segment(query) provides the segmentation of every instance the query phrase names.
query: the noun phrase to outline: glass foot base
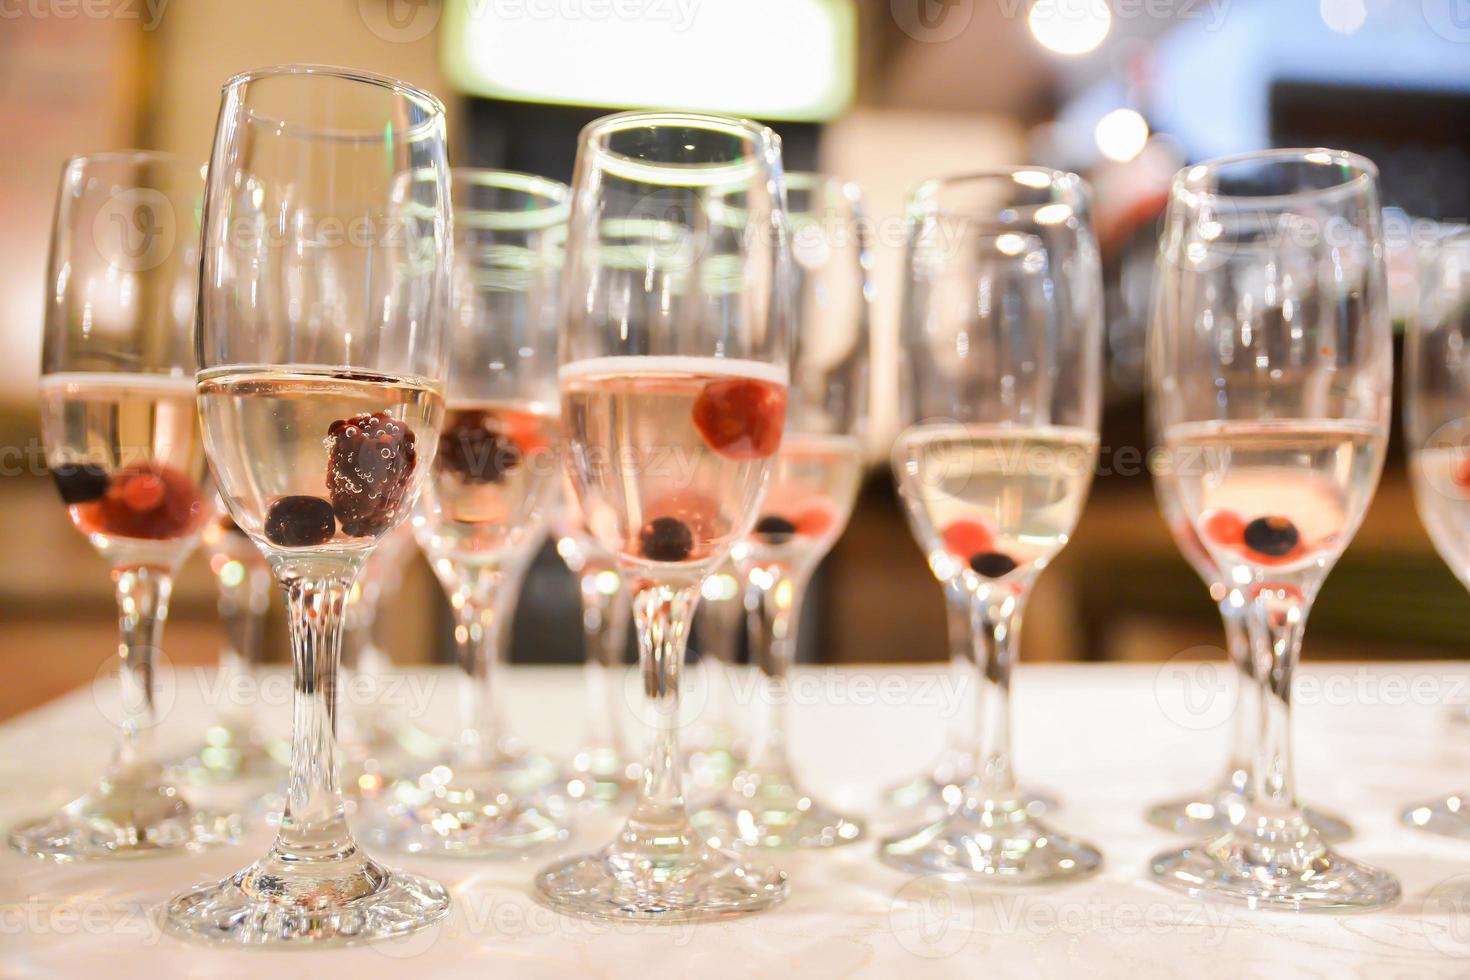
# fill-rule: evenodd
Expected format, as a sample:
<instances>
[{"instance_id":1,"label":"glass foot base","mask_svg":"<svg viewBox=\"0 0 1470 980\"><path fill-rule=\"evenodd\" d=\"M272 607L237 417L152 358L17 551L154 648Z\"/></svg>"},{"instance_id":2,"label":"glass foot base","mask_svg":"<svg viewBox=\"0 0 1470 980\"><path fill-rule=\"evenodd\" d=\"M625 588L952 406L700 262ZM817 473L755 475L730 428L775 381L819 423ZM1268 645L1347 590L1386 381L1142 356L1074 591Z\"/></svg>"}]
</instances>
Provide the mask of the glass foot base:
<instances>
[{"instance_id":1,"label":"glass foot base","mask_svg":"<svg viewBox=\"0 0 1470 980\"><path fill-rule=\"evenodd\" d=\"M567 839L569 831L555 815L556 802L541 795L520 793L498 772L454 772L441 766L413 780L400 780L389 787L385 797L371 808L364 837L373 844L409 853L488 858L514 857L534 848Z\"/></svg>"},{"instance_id":2,"label":"glass foot base","mask_svg":"<svg viewBox=\"0 0 1470 980\"><path fill-rule=\"evenodd\" d=\"M1328 849L1310 831L1289 850L1262 845L1258 840L1231 834L1217 840L1164 853L1153 858L1149 867L1154 881L1197 898L1217 898L1260 909L1337 912L1365 911L1393 904L1401 895L1400 883L1388 873L1351 860Z\"/></svg>"},{"instance_id":3,"label":"glass foot base","mask_svg":"<svg viewBox=\"0 0 1470 980\"><path fill-rule=\"evenodd\" d=\"M1149 809L1145 815L1147 822L1155 827L1195 838L1207 839L1227 833L1233 828L1228 815L1232 805L1240 806L1244 798L1233 790L1221 789L1212 797L1207 793L1197 796L1159 804ZM1321 840L1327 843L1339 843L1352 837L1353 829L1345 820L1308 806L1303 813Z\"/></svg>"},{"instance_id":4,"label":"glass foot base","mask_svg":"<svg viewBox=\"0 0 1470 980\"><path fill-rule=\"evenodd\" d=\"M163 926L168 932L183 938L238 945L343 945L401 936L434 923L447 915L451 902L443 885L426 878L386 868L354 849L342 858L317 865L307 862L286 860L274 852L228 879L187 892L171 901L163 912Z\"/></svg>"},{"instance_id":5,"label":"glass foot base","mask_svg":"<svg viewBox=\"0 0 1470 980\"><path fill-rule=\"evenodd\" d=\"M773 907L788 897L786 874L768 865L717 849L688 829L653 839L671 841L667 844L630 845L626 836L599 853L558 862L538 872L535 882L541 900L555 911L582 918L674 922L713 918L759 911Z\"/></svg>"},{"instance_id":6,"label":"glass foot base","mask_svg":"<svg viewBox=\"0 0 1470 980\"><path fill-rule=\"evenodd\" d=\"M589 749L578 752L573 758L571 771L565 783L565 794L570 800L601 806L610 806L633 797L640 781L642 769L640 764L629 761L619 753L610 749Z\"/></svg>"},{"instance_id":7,"label":"glass foot base","mask_svg":"<svg viewBox=\"0 0 1470 980\"><path fill-rule=\"evenodd\" d=\"M1400 817L1407 826L1444 836L1470 839L1470 801L1457 793L1409 808Z\"/></svg>"},{"instance_id":8,"label":"glass foot base","mask_svg":"<svg viewBox=\"0 0 1470 980\"><path fill-rule=\"evenodd\" d=\"M59 862L142 857L236 842L241 834L241 820L238 815L193 809L174 787L156 782L137 786L104 785L69 804L54 815L12 828L8 835L8 846L24 854Z\"/></svg>"},{"instance_id":9,"label":"glass foot base","mask_svg":"<svg viewBox=\"0 0 1470 980\"><path fill-rule=\"evenodd\" d=\"M950 877L1022 885L1080 878L1101 868L1102 854L1092 845L1064 837L1029 812L1026 800L986 801L971 799L944 818L910 834L888 838L880 844L879 855L886 864L916 874L937 874Z\"/></svg>"},{"instance_id":10,"label":"glass foot base","mask_svg":"<svg viewBox=\"0 0 1470 980\"><path fill-rule=\"evenodd\" d=\"M970 778L967 772L950 775L951 769L940 767L928 773L920 774L908 782L889 787L882 796L885 801L898 808L918 811L937 820L942 814L963 802L965 795L964 787ZM1029 813L1034 817L1057 810L1060 805L1054 796L1023 786L1019 792Z\"/></svg>"},{"instance_id":11,"label":"glass foot base","mask_svg":"<svg viewBox=\"0 0 1470 980\"><path fill-rule=\"evenodd\" d=\"M709 807L693 814L692 823L715 847L826 848L854 842L862 836L865 825L861 820L844 816L809 795L787 778L772 774L741 773L734 780L731 788Z\"/></svg>"}]
</instances>

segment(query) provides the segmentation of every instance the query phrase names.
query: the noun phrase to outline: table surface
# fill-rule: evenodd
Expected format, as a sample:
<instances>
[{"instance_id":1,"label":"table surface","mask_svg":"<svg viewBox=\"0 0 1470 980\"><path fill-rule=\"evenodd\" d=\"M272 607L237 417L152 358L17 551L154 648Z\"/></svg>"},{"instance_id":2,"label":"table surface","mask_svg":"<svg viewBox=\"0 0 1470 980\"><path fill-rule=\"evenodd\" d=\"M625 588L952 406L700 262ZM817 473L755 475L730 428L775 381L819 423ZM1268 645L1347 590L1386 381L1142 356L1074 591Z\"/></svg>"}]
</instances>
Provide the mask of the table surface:
<instances>
[{"instance_id":1,"label":"table surface","mask_svg":"<svg viewBox=\"0 0 1470 980\"><path fill-rule=\"evenodd\" d=\"M432 975L437 977L860 976L1070 976L1460 976L1470 973L1470 844L1414 832L1395 822L1400 805L1461 787L1470 753L1470 727L1450 723L1448 704L1470 700L1470 668L1451 664L1309 664L1298 675L1296 747L1302 798L1351 818L1359 833L1343 850L1398 874L1406 896L1393 910L1353 916L1266 913L1188 899L1149 883L1142 874L1150 855L1182 841L1143 823L1144 805L1201 786L1220 774L1234 693L1223 665L1022 665L1015 681L1017 764L1026 782L1061 794L1054 825L1102 846L1106 864L1099 876L1069 885L1022 890L978 890L909 876L878 863L871 838L828 853L780 854L792 891L786 904L763 915L689 925L603 924L561 917L535 904L528 881L554 851L507 863L400 857L394 863L438 878L451 888L456 909L442 926L394 943L280 953L200 946L160 934L154 917L160 904L188 885L225 876L266 848L270 830L256 825L239 847L146 861L57 866L0 853L0 976L215 977ZM811 790L868 817L873 838L913 822L878 807L879 790L931 761L941 741L944 721L969 693L943 670L874 666L799 670L791 726L795 759ZM0 822L10 823L66 801L107 757L110 684L101 681L0 726ZM502 683L512 725L528 740L552 754L571 752L581 733L581 674L567 668L513 668ZM211 675L191 668L166 675L160 742L177 746L207 720ZM438 722L453 718L454 676L428 669L402 675L395 710ZM615 819L584 816L566 850L586 851L606 841ZM287 682L260 688L272 724L285 725Z\"/></svg>"}]
</instances>

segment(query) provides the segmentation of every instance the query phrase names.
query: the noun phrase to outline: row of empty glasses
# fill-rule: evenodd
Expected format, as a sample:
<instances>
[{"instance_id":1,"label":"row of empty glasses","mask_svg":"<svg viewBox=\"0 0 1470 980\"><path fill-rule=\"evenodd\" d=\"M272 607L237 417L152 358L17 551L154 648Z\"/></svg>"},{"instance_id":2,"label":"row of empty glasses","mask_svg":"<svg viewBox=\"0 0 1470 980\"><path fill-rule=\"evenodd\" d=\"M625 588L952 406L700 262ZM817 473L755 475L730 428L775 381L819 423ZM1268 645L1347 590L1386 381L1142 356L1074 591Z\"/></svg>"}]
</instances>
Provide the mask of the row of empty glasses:
<instances>
[{"instance_id":1,"label":"row of empty glasses","mask_svg":"<svg viewBox=\"0 0 1470 980\"><path fill-rule=\"evenodd\" d=\"M290 744L273 741L246 712L223 715L174 773L191 785L269 774L273 760L290 759L282 812L270 852L229 878L174 898L163 919L175 935L254 945L362 940L412 931L446 915L451 896L433 879L380 864L357 843L406 854L507 857L568 840L574 802L632 800L625 828L600 851L559 859L533 878L541 901L570 915L662 921L759 910L783 901L790 885L768 855L859 840L866 822L811 797L791 762L783 707L806 583L849 520L864 466L871 367L900 383L901 430L891 460L910 525L947 600L954 662L974 675L977 703L938 763L888 794L934 819L878 843L881 860L905 871L1003 885L1069 880L1100 868L1101 850L1069 835L1057 802L1020 782L1012 764L1008 691L1030 587L1072 535L1098 464L1103 338L1100 262L1085 182L1071 174L1027 166L922 183L909 200L900 365L869 364L869 226L851 184L782 170L778 137L745 119L678 113L620 113L583 131L572 188L529 175L447 168L443 108L431 94L363 72L289 65L229 80L208 169L145 152L74 159L63 175L51 266L42 387L47 462L74 521L112 566L122 621L123 743L98 785L57 814L10 831L13 848L64 861L234 842L243 817L190 806L152 749L152 672L174 571L201 538L208 548L231 641L225 676L249 673L270 573L286 595L295 670ZM1187 892L1291 909L1363 909L1395 901L1397 881L1327 847L1351 832L1343 820L1297 805L1290 762L1290 682L1312 598L1360 523L1382 467L1393 373L1381 220L1373 165L1344 152L1268 152L1187 168L1173 182L1160 248L1148 366L1158 494L1176 540L1220 604L1232 659L1248 683L1226 777L1196 798L1154 807L1151 821L1204 840L1153 860L1152 880ZM1463 578L1470 481L1463 430L1470 380L1461 350L1470 325L1470 238L1439 242L1408 347L1414 485L1435 542ZM585 747L565 770L506 731L495 680L522 575L549 527L579 587L588 666ZM371 616L413 538L450 599L464 694L456 738L395 734L379 712L340 711L341 661L368 675L379 669ZM730 641L743 600L763 708L741 753L722 723L699 745L681 746L680 696L690 624L701 599L715 600L715 645ZM637 762L621 739L619 673L631 619L653 743ZM1457 796L1411 810L1410 823L1469 837ZM348 825L342 754L360 804ZM708 791L688 805L690 761Z\"/></svg>"}]
</instances>

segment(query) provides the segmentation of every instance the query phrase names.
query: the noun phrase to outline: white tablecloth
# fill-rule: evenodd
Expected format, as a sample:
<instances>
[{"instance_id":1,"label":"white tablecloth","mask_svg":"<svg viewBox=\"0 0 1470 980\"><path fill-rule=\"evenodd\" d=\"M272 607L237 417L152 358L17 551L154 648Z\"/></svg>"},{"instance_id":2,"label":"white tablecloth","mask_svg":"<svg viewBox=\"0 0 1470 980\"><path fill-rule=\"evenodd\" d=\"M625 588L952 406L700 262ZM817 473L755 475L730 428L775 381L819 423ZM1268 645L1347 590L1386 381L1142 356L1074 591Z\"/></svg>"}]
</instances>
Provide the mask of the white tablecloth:
<instances>
[{"instance_id":1,"label":"white tablecloth","mask_svg":"<svg viewBox=\"0 0 1470 980\"><path fill-rule=\"evenodd\" d=\"M1180 841L1143 823L1143 805L1212 781L1221 767L1232 694L1211 687L1226 671L1194 675L1171 666L1022 666L1015 684L1018 767L1027 783L1057 792L1065 802L1054 824L1103 847L1106 865L1100 876L1063 887L985 892L913 878L878 863L871 839L833 852L779 855L792 883L789 902L770 913L720 922L664 927L591 923L557 916L534 903L528 880L552 852L509 863L394 857L394 863L437 877L451 887L456 911L442 927L393 944L282 953L203 947L160 934L153 917L159 904L188 885L229 874L267 846L270 831L258 825L240 847L150 861L56 866L0 853L0 976L197 977L236 976L713 977L978 976L993 977L1434 976L1470 975L1470 844L1432 837L1397 825L1400 804L1470 784L1470 730L1448 724L1446 703L1470 699L1470 669L1459 665L1313 664L1301 670L1296 742L1302 797L1351 818L1359 833L1343 850L1398 873L1406 896L1392 911L1354 916L1267 914L1183 898L1149 883L1142 873L1151 854ZM943 670L872 667L802 670L791 721L795 757L811 787L834 803L870 815L876 837L904 823L876 810L878 789L928 762L940 744L942 717L961 696ZM7 824L65 802L103 762L111 739L104 694L86 688L0 727L0 820ZM565 668L513 669L504 680L511 719L521 735L553 754L572 750L581 733L581 674ZM177 746L204 723L210 676L191 670L168 678L160 740ZM449 673L424 671L408 675L397 696L402 707L442 725L456 704ZM603 844L615 823L596 817L582 821L567 849L584 850ZM284 726L287 683L262 695Z\"/></svg>"}]
</instances>

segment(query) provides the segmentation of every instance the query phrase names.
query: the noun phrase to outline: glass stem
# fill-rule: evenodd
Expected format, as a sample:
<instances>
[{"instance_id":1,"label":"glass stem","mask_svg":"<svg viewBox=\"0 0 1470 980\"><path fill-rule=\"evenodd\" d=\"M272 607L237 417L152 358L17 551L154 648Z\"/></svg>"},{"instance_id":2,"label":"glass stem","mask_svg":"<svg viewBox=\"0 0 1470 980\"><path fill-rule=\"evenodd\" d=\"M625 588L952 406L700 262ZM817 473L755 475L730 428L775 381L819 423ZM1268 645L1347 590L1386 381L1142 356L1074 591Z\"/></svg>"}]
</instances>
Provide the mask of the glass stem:
<instances>
[{"instance_id":1,"label":"glass stem","mask_svg":"<svg viewBox=\"0 0 1470 980\"><path fill-rule=\"evenodd\" d=\"M665 829L683 827L687 822L678 745L680 681L690 625L700 596L697 583L686 585L642 583L632 604L639 641L640 669L647 704L653 714L654 734L644 769L639 798L625 833L641 839L657 839Z\"/></svg>"},{"instance_id":2,"label":"glass stem","mask_svg":"<svg viewBox=\"0 0 1470 980\"><path fill-rule=\"evenodd\" d=\"M457 587L450 599L454 614L457 661L462 672L461 695L462 728L455 752L456 766L467 769L491 767L499 749L500 730L495 703L494 681L499 665L497 600L504 576L498 565L459 566L456 570Z\"/></svg>"},{"instance_id":3,"label":"glass stem","mask_svg":"<svg viewBox=\"0 0 1470 980\"><path fill-rule=\"evenodd\" d=\"M746 570L746 601L751 658L761 677L763 717L754 729L754 742L748 768L761 773L786 774L791 770L787 754L787 716L790 696L789 671L794 658L802 602L811 573L810 569L793 570L780 562L754 564Z\"/></svg>"},{"instance_id":4,"label":"glass stem","mask_svg":"<svg viewBox=\"0 0 1470 980\"><path fill-rule=\"evenodd\" d=\"M172 573L168 570L146 567L116 569L113 574L120 626L119 660L123 718L122 737L107 776L108 782L138 785L160 781L162 768L156 758L153 735L157 720L155 704L155 661L160 642L172 586Z\"/></svg>"},{"instance_id":5,"label":"glass stem","mask_svg":"<svg viewBox=\"0 0 1470 980\"><path fill-rule=\"evenodd\" d=\"M987 596L984 589L972 599L971 628L977 684L976 704L978 737L975 743L975 774L984 800L1013 800L1019 796L1012 769L1010 719L1010 684L1021 619L1021 600L1012 593Z\"/></svg>"},{"instance_id":6,"label":"glass stem","mask_svg":"<svg viewBox=\"0 0 1470 980\"><path fill-rule=\"evenodd\" d=\"M356 849L345 820L338 761L337 702L343 621L349 593L360 568L360 562L281 575L287 606L293 654L293 720L290 774L286 804L279 828L275 850L289 858L304 861L335 860Z\"/></svg>"},{"instance_id":7,"label":"glass stem","mask_svg":"<svg viewBox=\"0 0 1470 980\"><path fill-rule=\"evenodd\" d=\"M1256 753L1261 723L1261 687L1256 677L1245 612L1231 604L1228 598L1219 604L1226 639L1227 653L1239 676L1237 703L1234 713L1228 766L1227 781L1233 792L1248 793L1251 789L1252 763Z\"/></svg>"},{"instance_id":8,"label":"glass stem","mask_svg":"<svg viewBox=\"0 0 1470 980\"><path fill-rule=\"evenodd\" d=\"M583 569L580 579L583 619L588 720L588 741L591 748L612 750L620 759L625 756L620 718L621 695L618 682L618 672L623 663L628 623L631 612L631 596L627 587L615 570L607 566L595 567L590 565ZM611 591L606 588L616 578L618 587Z\"/></svg>"},{"instance_id":9,"label":"glass stem","mask_svg":"<svg viewBox=\"0 0 1470 980\"><path fill-rule=\"evenodd\" d=\"M1269 585L1250 605L1247 613L1255 667L1260 693L1260 737L1253 773L1253 802L1258 811L1271 818L1288 819L1298 815L1291 758L1291 692L1293 675L1301 645L1308 609L1304 602L1288 598L1275 598Z\"/></svg>"}]
</instances>

